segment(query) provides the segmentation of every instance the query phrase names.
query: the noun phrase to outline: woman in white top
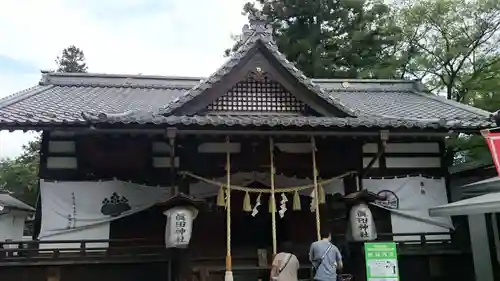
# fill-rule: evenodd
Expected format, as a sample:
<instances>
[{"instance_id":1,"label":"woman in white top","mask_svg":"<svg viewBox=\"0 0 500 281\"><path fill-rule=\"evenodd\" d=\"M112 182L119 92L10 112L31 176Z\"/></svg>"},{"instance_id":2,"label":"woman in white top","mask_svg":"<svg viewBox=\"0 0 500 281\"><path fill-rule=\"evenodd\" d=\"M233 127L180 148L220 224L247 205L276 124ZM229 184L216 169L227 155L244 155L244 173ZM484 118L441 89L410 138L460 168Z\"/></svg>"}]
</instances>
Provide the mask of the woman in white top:
<instances>
[{"instance_id":1,"label":"woman in white top","mask_svg":"<svg viewBox=\"0 0 500 281\"><path fill-rule=\"evenodd\" d=\"M291 242L284 242L279 253L275 257L273 261L271 270L270 279L272 281L298 281L298 272L300 265L298 259L291 249Z\"/></svg>"}]
</instances>

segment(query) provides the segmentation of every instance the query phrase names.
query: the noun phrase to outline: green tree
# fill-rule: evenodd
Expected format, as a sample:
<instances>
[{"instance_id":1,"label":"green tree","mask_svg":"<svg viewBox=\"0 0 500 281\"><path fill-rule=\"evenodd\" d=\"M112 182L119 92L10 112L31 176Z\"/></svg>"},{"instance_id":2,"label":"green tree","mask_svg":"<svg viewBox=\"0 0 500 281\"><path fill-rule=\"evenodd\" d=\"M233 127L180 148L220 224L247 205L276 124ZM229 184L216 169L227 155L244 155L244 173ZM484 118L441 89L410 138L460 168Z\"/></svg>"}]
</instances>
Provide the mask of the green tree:
<instances>
[{"instance_id":1,"label":"green tree","mask_svg":"<svg viewBox=\"0 0 500 281\"><path fill-rule=\"evenodd\" d=\"M478 83L481 77L488 76L499 71L500 59L498 46L500 42L500 2L496 0L413 0L409 1L398 1L397 6L397 22L399 26L403 26L404 43L414 50L414 54L406 66L407 73L424 81L430 89L446 95L447 99L451 99L469 104L473 102L475 90L483 87L482 83Z\"/></svg>"},{"instance_id":2,"label":"green tree","mask_svg":"<svg viewBox=\"0 0 500 281\"><path fill-rule=\"evenodd\" d=\"M71 45L63 50L61 56L56 59L57 68L57 72L78 73L87 72L87 67L84 54L82 50L73 45Z\"/></svg>"},{"instance_id":3,"label":"green tree","mask_svg":"<svg viewBox=\"0 0 500 281\"><path fill-rule=\"evenodd\" d=\"M403 26L404 43L415 51L405 67L406 74L421 79L433 93L441 94L450 99L491 111L499 110L500 103L500 96L497 91L499 87L500 67L500 2L495 0L415 0L411 1L400 1L396 9L398 25ZM448 157L456 163L479 160L491 157L482 137L475 135L462 135L453 137L449 139Z\"/></svg>"},{"instance_id":4,"label":"green tree","mask_svg":"<svg viewBox=\"0 0 500 281\"><path fill-rule=\"evenodd\" d=\"M402 63L400 50L396 50L398 43L402 38L401 29L396 26L390 7L381 1L353 1L331 0L320 1L310 0L259 0L260 8L250 2L245 5L243 13L247 14L258 9L266 16L274 28L274 35L279 49L309 77L322 78L346 77L353 78L359 77L378 78L393 77L397 75L396 69ZM233 48L225 51L227 56L238 47L238 41Z\"/></svg>"},{"instance_id":5,"label":"green tree","mask_svg":"<svg viewBox=\"0 0 500 281\"><path fill-rule=\"evenodd\" d=\"M13 158L0 159L0 186L5 189L14 193L14 196L27 203L33 206L36 202L38 191L38 180L40 137L37 137L37 139L28 143L29 144L23 146L23 152L20 156Z\"/></svg>"}]
</instances>

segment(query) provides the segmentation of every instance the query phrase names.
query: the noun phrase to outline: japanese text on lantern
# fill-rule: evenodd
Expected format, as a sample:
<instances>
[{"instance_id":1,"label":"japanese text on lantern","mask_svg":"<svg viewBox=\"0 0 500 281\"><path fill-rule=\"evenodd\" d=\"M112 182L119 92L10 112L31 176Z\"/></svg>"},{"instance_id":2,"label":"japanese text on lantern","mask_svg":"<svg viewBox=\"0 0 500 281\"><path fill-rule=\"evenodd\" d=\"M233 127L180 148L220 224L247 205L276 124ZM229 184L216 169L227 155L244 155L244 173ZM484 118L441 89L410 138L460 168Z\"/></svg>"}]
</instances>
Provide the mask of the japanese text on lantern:
<instances>
[{"instance_id":1,"label":"japanese text on lantern","mask_svg":"<svg viewBox=\"0 0 500 281\"><path fill-rule=\"evenodd\" d=\"M175 230L177 243L182 243L186 242L185 238L186 230L186 219L187 221L186 214L184 213L177 213L175 217Z\"/></svg>"},{"instance_id":2,"label":"japanese text on lantern","mask_svg":"<svg viewBox=\"0 0 500 281\"><path fill-rule=\"evenodd\" d=\"M368 217L367 213L363 210L358 210L356 213L356 221L358 225L358 227L360 231L360 236L361 238L365 238L368 237Z\"/></svg>"}]
</instances>

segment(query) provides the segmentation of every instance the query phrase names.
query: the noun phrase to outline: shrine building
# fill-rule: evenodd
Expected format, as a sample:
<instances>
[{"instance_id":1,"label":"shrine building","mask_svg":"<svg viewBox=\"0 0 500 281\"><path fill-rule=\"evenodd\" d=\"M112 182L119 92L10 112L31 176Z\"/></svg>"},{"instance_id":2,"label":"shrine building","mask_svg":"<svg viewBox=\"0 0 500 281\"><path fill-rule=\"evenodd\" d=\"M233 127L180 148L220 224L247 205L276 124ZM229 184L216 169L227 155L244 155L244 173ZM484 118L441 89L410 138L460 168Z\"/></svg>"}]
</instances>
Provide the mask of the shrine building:
<instances>
[{"instance_id":1,"label":"shrine building","mask_svg":"<svg viewBox=\"0 0 500 281\"><path fill-rule=\"evenodd\" d=\"M458 218L428 216L428 209L451 202L450 175L451 158L446 157L446 138L457 133L475 133L494 126L489 112L427 93L420 81L363 79L316 79L306 76L280 52L272 37L272 31L261 15L252 15L244 28L240 46L217 71L208 77L192 77L42 72L38 85L0 99L0 130L41 132L39 199L36 208L34 241L0 241L0 280L90 280L123 281L144 280L224 280L229 271L235 280L268 280L271 259L285 241L292 242L301 264L300 278L309 279L310 269L307 254L311 243L317 240L320 229L330 229L334 241L344 254L345 269L359 280L365 280L365 267L362 246L365 241L397 241L401 280L474 280L467 226Z\"/></svg>"}]
</instances>

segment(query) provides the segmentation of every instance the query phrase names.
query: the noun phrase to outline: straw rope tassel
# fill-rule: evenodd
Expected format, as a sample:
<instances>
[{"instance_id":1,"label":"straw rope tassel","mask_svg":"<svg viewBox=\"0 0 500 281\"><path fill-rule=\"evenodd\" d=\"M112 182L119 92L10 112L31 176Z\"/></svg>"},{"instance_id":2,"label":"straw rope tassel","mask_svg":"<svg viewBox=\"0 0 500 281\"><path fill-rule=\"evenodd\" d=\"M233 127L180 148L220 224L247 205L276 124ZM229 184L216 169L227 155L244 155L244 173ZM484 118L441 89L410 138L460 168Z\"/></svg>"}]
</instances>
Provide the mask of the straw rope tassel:
<instances>
[{"instance_id":1,"label":"straw rope tassel","mask_svg":"<svg viewBox=\"0 0 500 281\"><path fill-rule=\"evenodd\" d=\"M317 177L318 177L318 173L316 165L316 145L314 137L311 137L312 158L313 166L313 173L314 191L314 195L315 201L314 199L315 207L316 223L317 239L321 241L320 228L320 223L319 202L319 191Z\"/></svg>"},{"instance_id":2,"label":"straw rope tassel","mask_svg":"<svg viewBox=\"0 0 500 281\"><path fill-rule=\"evenodd\" d=\"M218 192L217 199L217 206L221 207L225 207L225 188L222 184Z\"/></svg>"},{"instance_id":3,"label":"straw rope tassel","mask_svg":"<svg viewBox=\"0 0 500 281\"><path fill-rule=\"evenodd\" d=\"M247 192L246 192L244 197L243 204L243 211L246 212L251 212L252 210L250 199L249 193Z\"/></svg>"},{"instance_id":4,"label":"straw rope tassel","mask_svg":"<svg viewBox=\"0 0 500 281\"><path fill-rule=\"evenodd\" d=\"M322 185L320 184L318 184L319 197L318 195L319 204L325 204L326 202L326 196L325 191Z\"/></svg>"},{"instance_id":5,"label":"straw rope tassel","mask_svg":"<svg viewBox=\"0 0 500 281\"><path fill-rule=\"evenodd\" d=\"M300 197L298 191L296 191L294 192L293 201L293 210L296 211L300 211L301 209L301 204Z\"/></svg>"},{"instance_id":6,"label":"straw rope tassel","mask_svg":"<svg viewBox=\"0 0 500 281\"><path fill-rule=\"evenodd\" d=\"M273 256L273 260L277 252L276 230L276 216L275 195L275 177L274 154L274 142L272 138L269 139L270 151L270 163L271 169L270 167L271 177L270 179L271 183L271 192L270 196L271 206L272 229Z\"/></svg>"},{"instance_id":7,"label":"straw rope tassel","mask_svg":"<svg viewBox=\"0 0 500 281\"><path fill-rule=\"evenodd\" d=\"M226 235L227 241L226 264L225 281L233 281L232 265L231 250L231 165L229 147L230 142L229 137L226 137L226 146L227 150L226 155L226 187L227 197L226 202L227 206L226 211L226 228L227 233Z\"/></svg>"}]
</instances>

